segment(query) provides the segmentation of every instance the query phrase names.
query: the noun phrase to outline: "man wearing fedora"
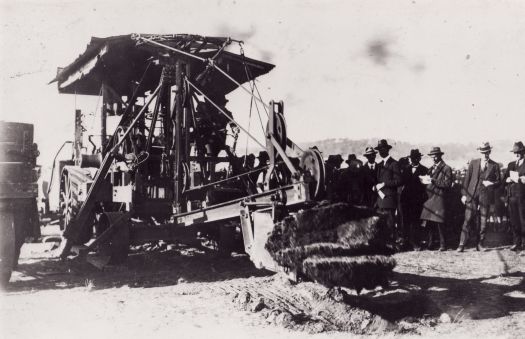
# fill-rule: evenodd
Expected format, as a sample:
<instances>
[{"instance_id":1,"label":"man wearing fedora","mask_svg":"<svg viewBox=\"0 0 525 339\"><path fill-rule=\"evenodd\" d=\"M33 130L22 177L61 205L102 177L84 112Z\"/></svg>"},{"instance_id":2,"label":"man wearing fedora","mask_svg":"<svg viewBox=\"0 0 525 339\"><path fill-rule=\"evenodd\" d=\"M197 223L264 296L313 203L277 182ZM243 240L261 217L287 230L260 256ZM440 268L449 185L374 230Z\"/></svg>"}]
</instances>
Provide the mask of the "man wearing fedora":
<instances>
[{"instance_id":1,"label":"man wearing fedora","mask_svg":"<svg viewBox=\"0 0 525 339\"><path fill-rule=\"evenodd\" d=\"M349 166L341 171L340 182L344 200L351 204L357 205L362 203L362 192L360 186L359 177L363 164L361 160L357 159L356 154L349 154L347 160L344 162Z\"/></svg>"},{"instance_id":2,"label":"man wearing fedora","mask_svg":"<svg viewBox=\"0 0 525 339\"><path fill-rule=\"evenodd\" d=\"M492 148L488 142L484 142L477 150L482 154L482 158L474 159L470 162L462 187L462 202L466 205L465 216L462 228L458 252L463 252L469 236L469 229L472 222L474 221L477 227L479 217L479 226L477 231L476 248L478 251L484 249L483 243L485 238L486 228L490 205L495 203L495 197L494 190L496 186L500 184L501 178L500 166L490 158Z\"/></svg>"},{"instance_id":3,"label":"man wearing fedora","mask_svg":"<svg viewBox=\"0 0 525 339\"><path fill-rule=\"evenodd\" d=\"M326 183L326 194L328 199L334 201L343 199L342 195L343 189L339 186L340 180L340 171L341 165L344 161L340 154L333 155L329 155L325 163Z\"/></svg>"},{"instance_id":4,"label":"man wearing fedora","mask_svg":"<svg viewBox=\"0 0 525 339\"><path fill-rule=\"evenodd\" d=\"M421 182L419 177L428 175L428 168L419 163L422 156L418 149L411 149L409 157L410 162L408 166L402 173L403 189L400 196L400 202L403 218L403 236L405 244L409 244L416 250L420 249L419 242L419 229L421 224L420 219L423 204L427 199L426 188Z\"/></svg>"},{"instance_id":5,"label":"man wearing fedora","mask_svg":"<svg viewBox=\"0 0 525 339\"><path fill-rule=\"evenodd\" d=\"M519 141L514 144L512 151L516 156L516 160L509 163L504 176L504 181L507 188L507 193L509 213L511 223L513 231L513 241L514 243L510 250L519 251L525 249L525 147L523 142Z\"/></svg>"},{"instance_id":6,"label":"man wearing fedora","mask_svg":"<svg viewBox=\"0 0 525 339\"><path fill-rule=\"evenodd\" d=\"M361 167L359 178L360 184L360 189L362 193L362 204L370 208L374 208L376 203L377 197L376 191L374 193L374 188L377 183L377 165L375 162L377 152L371 147L366 147L365 151L363 155L367 160Z\"/></svg>"},{"instance_id":7,"label":"man wearing fedora","mask_svg":"<svg viewBox=\"0 0 525 339\"><path fill-rule=\"evenodd\" d=\"M437 228L440 243L439 250L446 251L445 232L445 226L447 211L446 212L445 195L451 187L453 182L453 176L451 167L446 164L442 159L443 153L439 147L433 147L428 154L433 160L433 165L429 170L427 176L420 177L422 183L426 185L426 193L428 197L423 205L420 218L422 221L422 226L428 230L428 241L427 246L430 250L432 248L435 229Z\"/></svg>"},{"instance_id":8,"label":"man wearing fedora","mask_svg":"<svg viewBox=\"0 0 525 339\"><path fill-rule=\"evenodd\" d=\"M378 152L382 161L378 163L377 176L377 183L375 186L375 190L377 193L377 203L378 211L384 213L387 217L387 224L388 230L393 241L396 239L395 234L395 216L398 205L398 188L402 183L401 173L398 162L391 157L389 153L391 148L392 148L385 139L381 139L375 148Z\"/></svg>"}]
</instances>

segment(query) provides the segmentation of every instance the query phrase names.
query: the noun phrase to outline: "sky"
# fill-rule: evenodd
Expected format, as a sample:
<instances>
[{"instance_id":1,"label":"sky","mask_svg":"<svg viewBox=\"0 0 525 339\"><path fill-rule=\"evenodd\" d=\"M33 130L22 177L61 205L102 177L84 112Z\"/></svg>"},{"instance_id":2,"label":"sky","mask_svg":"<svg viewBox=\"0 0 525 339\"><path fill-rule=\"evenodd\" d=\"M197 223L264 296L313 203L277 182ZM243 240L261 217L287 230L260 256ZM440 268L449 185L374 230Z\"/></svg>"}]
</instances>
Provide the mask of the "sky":
<instances>
[{"instance_id":1,"label":"sky","mask_svg":"<svg viewBox=\"0 0 525 339\"><path fill-rule=\"evenodd\" d=\"M284 100L289 138L301 142L333 138L384 138L416 142L471 142L509 140L509 150L513 141L525 139L525 1L401 1L298 1L202 1L158 1L153 4L143 1L47 1L0 0L0 63L0 120L35 123L36 140L42 152L42 161L46 166L63 141L72 139L75 107L88 114L96 110L97 98L58 94L56 83L48 85L58 67L68 65L83 51L92 36L102 37L132 33L189 33L213 36L227 36L244 40L247 56L273 63L277 66L271 73L260 78L257 84L264 100ZM238 90L229 97L229 108L244 126L248 126L249 96ZM261 128L256 119L250 122L251 131L259 137Z\"/></svg>"}]
</instances>

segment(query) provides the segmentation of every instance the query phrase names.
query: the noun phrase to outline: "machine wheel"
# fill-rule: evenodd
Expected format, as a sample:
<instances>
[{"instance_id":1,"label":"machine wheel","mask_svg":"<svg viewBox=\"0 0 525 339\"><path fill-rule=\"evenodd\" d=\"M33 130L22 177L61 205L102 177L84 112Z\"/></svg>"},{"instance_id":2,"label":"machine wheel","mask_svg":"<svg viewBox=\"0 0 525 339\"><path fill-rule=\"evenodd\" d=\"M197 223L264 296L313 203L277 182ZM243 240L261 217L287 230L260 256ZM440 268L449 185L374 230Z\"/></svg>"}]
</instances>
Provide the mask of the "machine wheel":
<instances>
[{"instance_id":1,"label":"machine wheel","mask_svg":"<svg viewBox=\"0 0 525 339\"><path fill-rule=\"evenodd\" d=\"M60 220L60 226L61 230L65 230L65 229L69 224L73 217L73 209L74 203L72 195L72 192L68 175L66 173L62 175L61 181L60 200L60 209L61 213Z\"/></svg>"},{"instance_id":2,"label":"machine wheel","mask_svg":"<svg viewBox=\"0 0 525 339\"><path fill-rule=\"evenodd\" d=\"M80 206L79 202L77 200L67 172L62 175L61 181L60 200L60 211L61 209L60 226L61 230L65 230L73 219L75 218ZM79 240L74 245L79 245L87 243L93 235L93 226L95 219L93 213L90 217L90 222L91 226L86 228L85 232L81 236Z\"/></svg>"},{"instance_id":3,"label":"machine wheel","mask_svg":"<svg viewBox=\"0 0 525 339\"><path fill-rule=\"evenodd\" d=\"M10 212L1 211L0 214L0 226L1 230L0 243L0 286L2 287L7 286L13 269L18 259L16 255L17 251L16 246L15 223L13 214Z\"/></svg>"},{"instance_id":4,"label":"machine wheel","mask_svg":"<svg viewBox=\"0 0 525 339\"><path fill-rule=\"evenodd\" d=\"M310 194L314 200L319 200L323 198L325 193L325 168L323 159L320 151L314 148L312 148L305 151L301 157L300 166L305 172L309 172L312 180L310 184Z\"/></svg>"}]
</instances>

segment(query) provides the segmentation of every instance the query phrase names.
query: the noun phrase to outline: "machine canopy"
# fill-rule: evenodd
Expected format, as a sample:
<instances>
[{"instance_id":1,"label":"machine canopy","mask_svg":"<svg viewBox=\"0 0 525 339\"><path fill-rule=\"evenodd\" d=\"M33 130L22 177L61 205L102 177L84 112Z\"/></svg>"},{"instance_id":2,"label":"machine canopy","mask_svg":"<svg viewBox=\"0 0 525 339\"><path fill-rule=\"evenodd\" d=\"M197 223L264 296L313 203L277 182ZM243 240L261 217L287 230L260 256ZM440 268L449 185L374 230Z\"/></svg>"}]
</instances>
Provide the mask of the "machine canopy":
<instances>
[{"instance_id":1,"label":"machine canopy","mask_svg":"<svg viewBox=\"0 0 525 339\"><path fill-rule=\"evenodd\" d=\"M162 69L162 64L168 63L173 64L175 60L180 59L191 65L191 80L199 85L204 91L211 90L218 94L226 95L237 88L236 84L212 67L207 67L209 58L213 58L213 62L241 84L265 74L273 69L274 65L227 51L223 48L233 40L223 37L208 37L184 34L164 35L133 35L129 34L104 38L93 37L84 52L68 66L58 69L56 77L49 83L58 82L59 93L90 95L99 95L102 83L109 85L121 95L131 95L136 85L142 81L141 89L145 92L154 89L158 84ZM169 46L204 59L203 61L172 51L164 47L145 42L136 36L147 38L164 45Z\"/></svg>"}]
</instances>

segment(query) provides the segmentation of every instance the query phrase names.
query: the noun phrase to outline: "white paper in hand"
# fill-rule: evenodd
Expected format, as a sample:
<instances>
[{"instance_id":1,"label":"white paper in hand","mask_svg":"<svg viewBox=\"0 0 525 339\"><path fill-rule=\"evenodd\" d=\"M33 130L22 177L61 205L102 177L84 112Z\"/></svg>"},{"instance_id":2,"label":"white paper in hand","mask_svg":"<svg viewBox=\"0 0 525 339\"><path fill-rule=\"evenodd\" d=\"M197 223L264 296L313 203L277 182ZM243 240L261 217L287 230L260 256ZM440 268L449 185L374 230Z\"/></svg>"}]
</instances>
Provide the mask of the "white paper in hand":
<instances>
[{"instance_id":1,"label":"white paper in hand","mask_svg":"<svg viewBox=\"0 0 525 339\"><path fill-rule=\"evenodd\" d=\"M423 176L419 176L421 183L426 185L431 184L431 177L429 175L425 175Z\"/></svg>"},{"instance_id":2,"label":"white paper in hand","mask_svg":"<svg viewBox=\"0 0 525 339\"><path fill-rule=\"evenodd\" d=\"M519 179L519 175L517 171L510 171L509 176L513 182L518 183Z\"/></svg>"},{"instance_id":3,"label":"white paper in hand","mask_svg":"<svg viewBox=\"0 0 525 339\"><path fill-rule=\"evenodd\" d=\"M494 184L493 182L486 180L485 180L482 182L485 187L488 187Z\"/></svg>"}]
</instances>

